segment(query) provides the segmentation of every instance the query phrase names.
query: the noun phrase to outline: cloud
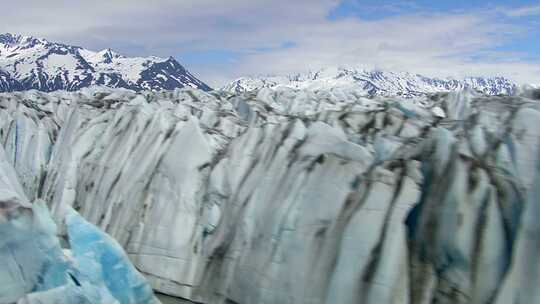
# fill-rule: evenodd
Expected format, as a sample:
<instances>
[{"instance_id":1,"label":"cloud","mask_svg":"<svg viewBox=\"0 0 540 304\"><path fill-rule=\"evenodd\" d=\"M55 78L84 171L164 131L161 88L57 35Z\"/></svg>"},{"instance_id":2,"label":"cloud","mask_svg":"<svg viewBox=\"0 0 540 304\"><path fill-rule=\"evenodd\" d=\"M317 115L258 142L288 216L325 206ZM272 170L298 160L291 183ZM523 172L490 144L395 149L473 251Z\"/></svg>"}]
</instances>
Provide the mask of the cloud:
<instances>
[{"instance_id":1,"label":"cloud","mask_svg":"<svg viewBox=\"0 0 540 304\"><path fill-rule=\"evenodd\" d=\"M496 76L507 76L518 82L540 82L540 65L521 61L518 53L499 52L487 50L501 46L515 37L524 37L527 33L521 28L514 25L494 21L491 14L438 14L405 16L366 21L355 18L350 18L334 21L323 20L301 27L291 27L287 34L287 38L295 42L295 47L286 49L278 49L271 52L258 52L246 55L241 61L225 67L221 70L232 71L235 75L254 74L280 74L294 72L300 72L327 66L351 66L415 72L437 77Z\"/></svg>"},{"instance_id":2,"label":"cloud","mask_svg":"<svg viewBox=\"0 0 540 304\"><path fill-rule=\"evenodd\" d=\"M6 14L0 21L2 28L17 32L49 37L53 39L67 39L95 47L104 47L110 43L134 45L139 44L141 48L160 49L170 49L171 46L182 51L213 48L232 49L252 48L278 45L281 41L278 37L280 31L285 31L287 26L295 26L324 18L330 8L338 3L334 0L321 0L314 4L308 0L286 1L280 0L276 1L264 0L257 1L245 0L231 0L224 2L205 0L190 1L156 0L152 1L130 0L103 1L59 0L42 1L31 0L8 3L2 7L7 12L12 11L18 14ZM268 34L259 38L258 34Z\"/></svg>"},{"instance_id":3,"label":"cloud","mask_svg":"<svg viewBox=\"0 0 540 304\"><path fill-rule=\"evenodd\" d=\"M540 5L535 5L533 6L526 6L518 8L512 9L501 9L501 12L510 17L518 17L533 16L540 15Z\"/></svg>"},{"instance_id":4,"label":"cloud","mask_svg":"<svg viewBox=\"0 0 540 304\"><path fill-rule=\"evenodd\" d=\"M0 27L7 31L38 36L95 49L110 47L128 55L146 56L150 55L167 56L172 55L182 61L183 55L188 59L186 66L204 80L215 86L245 74L277 74L303 71L328 66L342 65L383 68L423 73L436 76L507 75L520 82L540 82L540 65L521 59L519 53L500 52L495 49L517 38L528 37L527 28L498 18L499 11L481 11L442 13L403 13L373 20L365 20L357 17L329 18L329 14L341 4L336 0L232 0L226 1L204 0L156 0L152 1L130 0L101 1L65 0L26 0L3 3L4 16L0 20ZM528 6L528 11L523 8L506 10L507 15L531 14L535 10ZM396 10L393 6L384 9Z\"/></svg>"}]
</instances>

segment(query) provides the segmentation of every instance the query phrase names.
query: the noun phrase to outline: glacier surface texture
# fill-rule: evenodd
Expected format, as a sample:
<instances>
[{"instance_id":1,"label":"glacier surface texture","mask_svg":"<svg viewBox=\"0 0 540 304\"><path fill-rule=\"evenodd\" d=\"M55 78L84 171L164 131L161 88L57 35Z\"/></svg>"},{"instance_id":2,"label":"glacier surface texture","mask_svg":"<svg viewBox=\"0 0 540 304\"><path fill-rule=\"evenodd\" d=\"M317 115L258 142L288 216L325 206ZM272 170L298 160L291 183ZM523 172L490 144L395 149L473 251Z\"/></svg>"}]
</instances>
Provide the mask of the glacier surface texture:
<instances>
[{"instance_id":1,"label":"glacier surface texture","mask_svg":"<svg viewBox=\"0 0 540 304\"><path fill-rule=\"evenodd\" d=\"M41 199L30 203L21 186L18 182L17 177L2 148L0 148L0 303L37 304L72 303L105 304L130 303L159 303L146 279L136 270L119 244L95 226L82 218L77 212L66 206L65 226L69 245L64 250L57 235L57 227L51 216L45 203Z\"/></svg>"},{"instance_id":2,"label":"glacier surface texture","mask_svg":"<svg viewBox=\"0 0 540 304\"><path fill-rule=\"evenodd\" d=\"M490 96L469 90L408 98L370 97L348 90L308 90L283 87L263 88L239 94L183 89L156 93L106 89L45 93L35 91L0 94L0 138L3 144L0 225L2 256L8 265L0 277L0 301L10 303L24 296L22 303L53 303L59 293L75 297L100 297L124 303L154 301L150 291L124 257L118 245L92 225L112 236L155 291L199 303L308 303L312 304L403 303L540 303L540 137L538 92L519 90L512 96ZM57 238L70 242L69 259L61 250ZM46 217L45 201L58 228Z\"/></svg>"}]
</instances>

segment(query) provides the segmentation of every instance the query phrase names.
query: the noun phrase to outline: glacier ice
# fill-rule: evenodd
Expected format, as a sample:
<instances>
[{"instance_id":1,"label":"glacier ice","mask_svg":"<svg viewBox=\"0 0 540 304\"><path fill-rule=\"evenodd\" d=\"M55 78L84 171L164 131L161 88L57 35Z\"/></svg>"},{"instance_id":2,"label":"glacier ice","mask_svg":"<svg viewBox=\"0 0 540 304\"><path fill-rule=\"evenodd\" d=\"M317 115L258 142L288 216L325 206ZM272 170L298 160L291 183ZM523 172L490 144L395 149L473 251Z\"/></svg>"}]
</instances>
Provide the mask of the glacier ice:
<instances>
[{"instance_id":1,"label":"glacier ice","mask_svg":"<svg viewBox=\"0 0 540 304\"><path fill-rule=\"evenodd\" d=\"M87 222L73 210L69 212L66 221L70 248L63 250L58 239L56 225L52 218L44 201L38 199L31 204L19 183L15 172L5 156L4 150L0 146L0 303L38 304L69 303L158 303L149 285L131 264L120 246L112 239L93 225Z\"/></svg>"},{"instance_id":2,"label":"glacier ice","mask_svg":"<svg viewBox=\"0 0 540 304\"><path fill-rule=\"evenodd\" d=\"M174 91L137 93L100 88L73 92L0 94L1 140L8 154L3 163L13 167L1 181L21 180L21 185L4 186L15 193L47 202L58 228L55 234L68 239L75 224L109 246L104 253L99 241L92 247L83 242L72 244L72 260L93 264L100 257L109 257L97 273L76 272L87 280L120 301L141 292L139 300L151 295L136 273L121 274L132 269L116 245L88 223L92 223L113 237L156 291L202 303L510 303L516 299L524 303L538 303L539 291L531 287L538 282L537 216L540 138L540 105L526 89L517 96L489 96L471 91L442 93L410 99L369 97L346 90L299 90L281 87L274 89L265 88L241 94L183 89ZM115 274L134 278L123 287L113 286ZM62 292L62 284L45 289L51 298ZM129 295L115 293L126 288L132 291ZM99 272L108 273L102 280Z\"/></svg>"},{"instance_id":3,"label":"glacier ice","mask_svg":"<svg viewBox=\"0 0 540 304\"><path fill-rule=\"evenodd\" d=\"M134 267L131 263L121 247L116 241L93 225L85 220L74 210L70 209L67 213L66 218L66 226L70 244L71 256L80 272L89 282L97 286L103 285L110 294L110 295L120 303L157 303L154 298L153 291L144 278ZM100 302L105 302L102 296Z\"/></svg>"}]
</instances>

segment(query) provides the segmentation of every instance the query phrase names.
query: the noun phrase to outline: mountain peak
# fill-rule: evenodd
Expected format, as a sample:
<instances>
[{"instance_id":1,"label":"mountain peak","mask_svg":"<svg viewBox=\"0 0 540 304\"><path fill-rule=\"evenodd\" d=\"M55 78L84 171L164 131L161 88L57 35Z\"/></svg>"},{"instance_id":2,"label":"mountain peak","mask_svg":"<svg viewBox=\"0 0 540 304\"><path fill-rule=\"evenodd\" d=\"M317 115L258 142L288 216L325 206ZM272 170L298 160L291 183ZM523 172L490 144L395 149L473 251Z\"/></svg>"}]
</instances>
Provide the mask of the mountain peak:
<instances>
[{"instance_id":1,"label":"mountain peak","mask_svg":"<svg viewBox=\"0 0 540 304\"><path fill-rule=\"evenodd\" d=\"M3 33L5 34L0 34L0 43L6 45L18 45L39 44L46 44L51 43L45 39L36 38L32 36L30 36L8 33Z\"/></svg>"},{"instance_id":2,"label":"mountain peak","mask_svg":"<svg viewBox=\"0 0 540 304\"><path fill-rule=\"evenodd\" d=\"M2 33L4 34L0 34L0 43L5 44L13 44L17 43L22 40L28 39L32 39L32 37L19 35L8 33Z\"/></svg>"},{"instance_id":3,"label":"mountain peak","mask_svg":"<svg viewBox=\"0 0 540 304\"><path fill-rule=\"evenodd\" d=\"M13 34L9 33L3 33L1 34L0 35L0 43L4 44L13 43L16 39L16 38Z\"/></svg>"},{"instance_id":4,"label":"mountain peak","mask_svg":"<svg viewBox=\"0 0 540 304\"><path fill-rule=\"evenodd\" d=\"M325 90L337 88L345 88L350 90L360 91L368 95L413 97L431 93L454 91L469 89L477 90L490 95L506 94L510 95L515 93L517 86L509 80L503 77L469 77L461 79L449 78L445 79L398 71L388 71L379 69L369 70L345 67L330 67L303 74L295 74L284 76L258 77L242 77L226 85L222 90L235 93L239 93L264 88L288 87L297 89L320 90Z\"/></svg>"},{"instance_id":5,"label":"mountain peak","mask_svg":"<svg viewBox=\"0 0 540 304\"><path fill-rule=\"evenodd\" d=\"M79 47L27 36L6 33L0 35L0 92L13 91L20 91L32 89L44 91L66 90L71 91L94 85L129 89L137 91L142 90L170 90L187 86L204 90L211 90L208 86L187 71L177 60L172 57L165 59L157 57L126 57L109 48L96 52Z\"/></svg>"},{"instance_id":6,"label":"mountain peak","mask_svg":"<svg viewBox=\"0 0 540 304\"><path fill-rule=\"evenodd\" d=\"M97 53L102 59L103 57L103 62L108 63L110 63L114 60L112 59L120 58L124 58L124 56L123 56L109 48L107 48Z\"/></svg>"}]
</instances>

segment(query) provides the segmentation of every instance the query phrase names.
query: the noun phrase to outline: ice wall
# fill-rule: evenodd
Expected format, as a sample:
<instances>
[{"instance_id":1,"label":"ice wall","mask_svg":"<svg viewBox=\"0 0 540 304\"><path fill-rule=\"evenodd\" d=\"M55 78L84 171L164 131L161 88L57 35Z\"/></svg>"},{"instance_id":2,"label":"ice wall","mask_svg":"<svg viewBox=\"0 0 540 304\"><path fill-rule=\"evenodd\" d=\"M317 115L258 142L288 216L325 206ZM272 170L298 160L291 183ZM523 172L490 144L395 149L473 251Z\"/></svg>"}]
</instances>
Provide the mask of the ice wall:
<instances>
[{"instance_id":1,"label":"ice wall","mask_svg":"<svg viewBox=\"0 0 540 304\"><path fill-rule=\"evenodd\" d=\"M144 278L133 266L120 246L112 239L93 225L87 222L75 211L70 210L66 222L68 242L67 248L63 249L60 245L55 224L44 201L38 200L31 203L18 181L17 175L7 158L4 149L0 146L0 303L39 304L68 303L109 304L120 303L159 303L155 298L152 290Z\"/></svg>"},{"instance_id":2,"label":"ice wall","mask_svg":"<svg viewBox=\"0 0 540 304\"><path fill-rule=\"evenodd\" d=\"M26 133L14 135L14 128L3 127L2 140L9 150L40 154L45 146L50 149L40 161L16 162L18 152L11 158L26 193L47 201L57 222L66 216L70 207L115 238L124 247L132 261L157 291L203 303L511 303L535 303L540 293L533 286L538 279L537 215L538 153L540 145L539 106L530 93L517 97L486 97L473 92L442 94L412 100L368 99L346 92L313 92L267 89L236 96L190 90L136 94L115 91L74 93L40 94L41 104L24 105L25 93L0 96L1 114L8 120L28 125ZM43 124L48 138L41 146L26 138L39 138L35 125ZM41 114L48 107L60 109ZM68 232L61 225L60 234Z\"/></svg>"}]
</instances>

